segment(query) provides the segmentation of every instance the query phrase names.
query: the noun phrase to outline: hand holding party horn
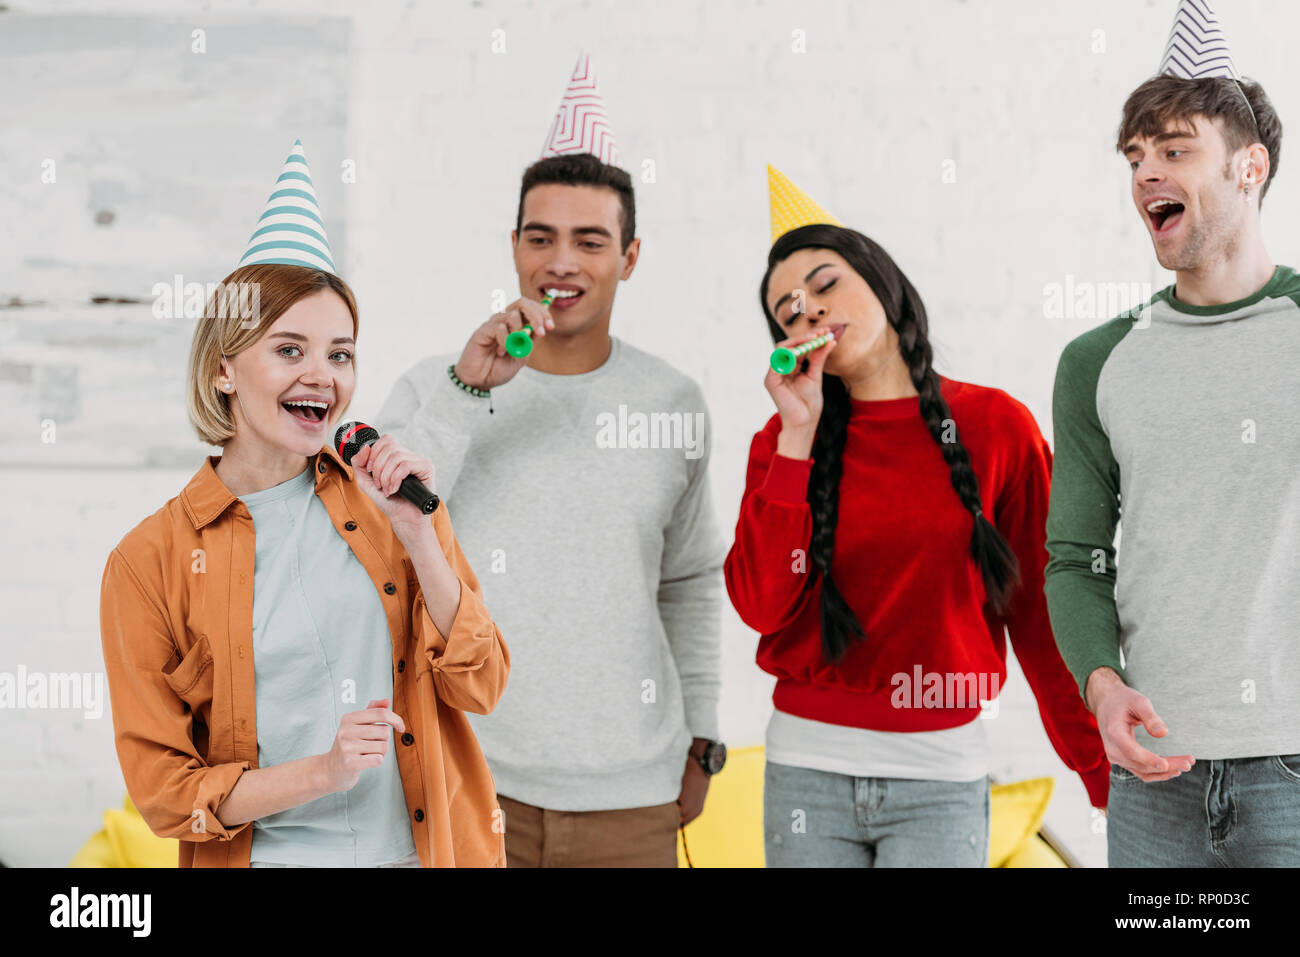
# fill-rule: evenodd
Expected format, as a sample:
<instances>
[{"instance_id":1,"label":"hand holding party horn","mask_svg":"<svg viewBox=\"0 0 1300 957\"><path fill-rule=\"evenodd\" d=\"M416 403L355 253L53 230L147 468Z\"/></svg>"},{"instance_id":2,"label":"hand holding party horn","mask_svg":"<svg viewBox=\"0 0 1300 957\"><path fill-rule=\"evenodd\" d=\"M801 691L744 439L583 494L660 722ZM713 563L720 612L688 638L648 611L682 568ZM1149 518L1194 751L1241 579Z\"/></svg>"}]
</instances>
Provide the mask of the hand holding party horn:
<instances>
[{"instance_id":1,"label":"hand holding party horn","mask_svg":"<svg viewBox=\"0 0 1300 957\"><path fill-rule=\"evenodd\" d=\"M826 345L836 338L833 331L827 331L821 335L792 347L783 347L775 349L771 354L770 363L772 369L782 375L788 375L796 370L799 364L799 360L809 353Z\"/></svg>"},{"instance_id":2,"label":"hand holding party horn","mask_svg":"<svg viewBox=\"0 0 1300 957\"><path fill-rule=\"evenodd\" d=\"M507 335L505 347L509 355L519 358L528 356L531 352L533 347L532 334L532 327L526 323L520 329ZM555 298L548 293L540 300L541 306L549 306Z\"/></svg>"}]
</instances>

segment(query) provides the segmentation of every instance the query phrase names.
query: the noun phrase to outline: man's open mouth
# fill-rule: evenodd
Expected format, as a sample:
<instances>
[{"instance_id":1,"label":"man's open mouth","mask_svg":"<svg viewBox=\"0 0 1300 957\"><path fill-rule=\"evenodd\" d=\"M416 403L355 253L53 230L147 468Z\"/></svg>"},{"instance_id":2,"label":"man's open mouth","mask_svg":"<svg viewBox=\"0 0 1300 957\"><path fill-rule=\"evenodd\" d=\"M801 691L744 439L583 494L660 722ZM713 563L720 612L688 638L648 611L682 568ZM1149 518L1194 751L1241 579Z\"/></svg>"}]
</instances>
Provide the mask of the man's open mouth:
<instances>
[{"instance_id":1,"label":"man's open mouth","mask_svg":"<svg viewBox=\"0 0 1300 957\"><path fill-rule=\"evenodd\" d=\"M315 424L324 421L330 407L326 403L299 401L283 402L282 407L292 416L303 421Z\"/></svg>"},{"instance_id":2,"label":"man's open mouth","mask_svg":"<svg viewBox=\"0 0 1300 957\"><path fill-rule=\"evenodd\" d=\"M578 302L584 295L584 290L571 285L565 284L564 285L543 287L542 292L544 296L550 296L552 300L551 307L562 309L570 308Z\"/></svg>"},{"instance_id":3,"label":"man's open mouth","mask_svg":"<svg viewBox=\"0 0 1300 957\"><path fill-rule=\"evenodd\" d=\"M1145 210L1152 224L1153 230L1158 233L1163 233L1173 229L1180 220L1185 209L1184 205L1170 199L1157 199L1147 204Z\"/></svg>"}]
</instances>

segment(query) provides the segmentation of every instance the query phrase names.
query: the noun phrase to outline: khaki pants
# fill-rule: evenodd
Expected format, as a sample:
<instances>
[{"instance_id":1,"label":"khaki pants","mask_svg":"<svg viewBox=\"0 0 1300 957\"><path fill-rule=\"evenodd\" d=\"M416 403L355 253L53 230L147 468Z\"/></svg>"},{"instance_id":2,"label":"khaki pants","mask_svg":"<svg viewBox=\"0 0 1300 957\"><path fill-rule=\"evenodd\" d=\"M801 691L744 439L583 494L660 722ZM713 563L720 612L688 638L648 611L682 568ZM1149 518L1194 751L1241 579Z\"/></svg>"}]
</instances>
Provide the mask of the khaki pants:
<instances>
[{"instance_id":1,"label":"khaki pants","mask_svg":"<svg viewBox=\"0 0 1300 957\"><path fill-rule=\"evenodd\" d=\"M617 810L574 812L544 809L497 795L504 817L507 867L677 867L676 844L680 815L675 801L661 805Z\"/></svg>"}]
</instances>

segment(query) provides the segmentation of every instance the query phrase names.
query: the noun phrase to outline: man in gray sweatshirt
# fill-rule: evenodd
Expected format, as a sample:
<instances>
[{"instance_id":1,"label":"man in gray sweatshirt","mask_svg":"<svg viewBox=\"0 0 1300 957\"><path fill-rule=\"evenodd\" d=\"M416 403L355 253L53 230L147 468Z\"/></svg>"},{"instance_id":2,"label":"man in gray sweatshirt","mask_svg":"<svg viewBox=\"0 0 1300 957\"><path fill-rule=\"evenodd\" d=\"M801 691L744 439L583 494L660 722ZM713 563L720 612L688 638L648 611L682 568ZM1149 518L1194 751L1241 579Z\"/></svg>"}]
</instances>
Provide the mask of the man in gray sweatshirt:
<instances>
[{"instance_id":1,"label":"man in gray sweatshirt","mask_svg":"<svg viewBox=\"0 0 1300 957\"><path fill-rule=\"evenodd\" d=\"M697 383L664 362L609 334L617 283L631 276L639 253L631 179L626 172L583 152L542 159L525 171L512 244L521 297L474 331L462 352L423 359L402 376L378 415L379 427L434 462L436 490L448 504L460 541L512 653L511 683L493 714L469 718L498 785L509 866L676 866L676 830L701 812L709 779L726 756L717 732L722 540L716 527L707 472L711 444L707 407ZM531 328L532 354L519 358L506 351L506 338L526 325Z\"/></svg>"},{"instance_id":2,"label":"man in gray sweatshirt","mask_svg":"<svg viewBox=\"0 0 1300 957\"><path fill-rule=\"evenodd\" d=\"M1163 268L1176 271L1176 281L1145 304L1071 341L1059 360L1053 402L1055 449L1047 539L1046 595L1057 643L1097 721L1112 765L1107 828L1110 867L1300 866L1300 430L1294 378L1300 363L1300 277L1290 268L1274 265L1263 243L1259 206L1278 164L1282 125L1260 85L1228 76L1162 76L1143 83L1126 102L1117 145L1132 167L1132 196ZM1116 566L1115 534L1122 504L1122 557Z\"/></svg>"}]
</instances>

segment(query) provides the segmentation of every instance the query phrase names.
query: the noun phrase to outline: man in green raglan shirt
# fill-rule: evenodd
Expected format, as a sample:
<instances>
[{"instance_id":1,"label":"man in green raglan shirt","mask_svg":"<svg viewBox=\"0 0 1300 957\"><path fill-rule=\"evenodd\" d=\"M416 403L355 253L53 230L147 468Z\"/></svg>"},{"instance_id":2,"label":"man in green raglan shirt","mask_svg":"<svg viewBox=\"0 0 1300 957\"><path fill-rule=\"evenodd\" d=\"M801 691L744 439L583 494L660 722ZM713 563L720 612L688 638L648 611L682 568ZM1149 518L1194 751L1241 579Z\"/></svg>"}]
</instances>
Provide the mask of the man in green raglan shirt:
<instances>
[{"instance_id":1,"label":"man in green raglan shirt","mask_svg":"<svg viewBox=\"0 0 1300 957\"><path fill-rule=\"evenodd\" d=\"M1162 74L1140 85L1126 101L1117 146L1132 166L1132 196L1164 268L1176 271L1176 281L1142 306L1070 341L1060 358L1053 396L1054 462L1047 536L1046 596L1057 643L1099 725L1111 766L1107 829L1110 866L1300 866L1300 429L1294 377L1300 365L1300 278L1287 266L1274 266L1261 237L1260 204L1279 163L1281 124L1261 86L1225 75L1194 79ZM1115 533L1122 514L1122 560L1116 563Z\"/></svg>"}]
</instances>

